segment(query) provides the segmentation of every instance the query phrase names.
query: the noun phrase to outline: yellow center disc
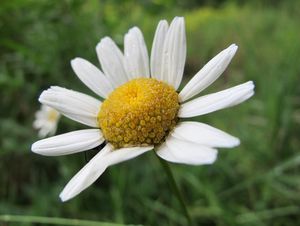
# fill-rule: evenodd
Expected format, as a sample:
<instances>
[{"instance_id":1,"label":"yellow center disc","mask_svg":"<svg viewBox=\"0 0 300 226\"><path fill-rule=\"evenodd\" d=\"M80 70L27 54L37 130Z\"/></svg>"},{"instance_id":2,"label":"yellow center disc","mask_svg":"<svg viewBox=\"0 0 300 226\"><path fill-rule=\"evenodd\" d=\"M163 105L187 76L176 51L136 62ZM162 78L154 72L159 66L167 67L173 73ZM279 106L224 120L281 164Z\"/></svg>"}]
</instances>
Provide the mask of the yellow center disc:
<instances>
[{"instance_id":1,"label":"yellow center disc","mask_svg":"<svg viewBox=\"0 0 300 226\"><path fill-rule=\"evenodd\" d=\"M150 78L139 78L130 81L114 90L102 104L98 117L99 124L105 138L109 142L116 148L136 146L155 145L160 144L176 124L179 107L178 95L172 86L170 86L163 82Z\"/></svg>"}]
</instances>

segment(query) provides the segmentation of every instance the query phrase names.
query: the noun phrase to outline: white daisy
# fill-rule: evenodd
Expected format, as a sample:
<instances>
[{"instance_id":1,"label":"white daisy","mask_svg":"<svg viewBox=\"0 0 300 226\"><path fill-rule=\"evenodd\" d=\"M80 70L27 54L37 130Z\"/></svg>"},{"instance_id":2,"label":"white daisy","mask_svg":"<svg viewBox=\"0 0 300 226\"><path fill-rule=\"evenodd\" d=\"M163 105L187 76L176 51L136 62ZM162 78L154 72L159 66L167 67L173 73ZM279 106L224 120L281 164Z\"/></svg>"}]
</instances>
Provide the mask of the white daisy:
<instances>
[{"instance_id":1,"label":"white daisy","mask_svg":"<svg viewBox=\"0 0 300 226\"><path fill-rule=\"evenodd\" d=\"M154 38L150 60L142 33L137 27L130 29L124 39L124 53L122 53L115 43L108 37L103 38L97 46L96 51L103 71L82 58L76 58L71 61L72 68L81 81L95 93L104 98L104 102L94 98L78 92L59 87L52 87L41 94L39 101L54 108L69 118L93 128L68 133L38 141L32 145L32 151L41 155L54 156L70 154L85 151L96 147L106 141L105 147L76 174L61 192L60 197L62 201L71 199L89 186L110 166L136 157L146 152L154 149L158 156L170 162L194 165L211 164L216 160L217 152L216 147L229 148L239 145L239 139L203 123L190 121L181 121L180 119L198 116L236 105L250 98L254 93L254 85L252 81L215 93L203 96L190 100L216 80L226 68L239 47L233 44L221 52L206 64L188 83L178 94L177 91L182 79L186 56L186 40L184 18L176 17L169 26L166 20L159 21Z\"/></svg>"},{"instance_id":2,"label":"white daisy","mask_svg":"<svg viewBox=\"0 0 300 226\"><path fill-rule=\"evenodd\" d=\"M35 114L35 120L33 123L33 127L38 130L38 136L42 138L47 136L49 135L50 136L54 135L57 129L57 125L60 118L60 113L54 109L48 106L42 104L40 108Z\"/></svg>"}]
</instances>

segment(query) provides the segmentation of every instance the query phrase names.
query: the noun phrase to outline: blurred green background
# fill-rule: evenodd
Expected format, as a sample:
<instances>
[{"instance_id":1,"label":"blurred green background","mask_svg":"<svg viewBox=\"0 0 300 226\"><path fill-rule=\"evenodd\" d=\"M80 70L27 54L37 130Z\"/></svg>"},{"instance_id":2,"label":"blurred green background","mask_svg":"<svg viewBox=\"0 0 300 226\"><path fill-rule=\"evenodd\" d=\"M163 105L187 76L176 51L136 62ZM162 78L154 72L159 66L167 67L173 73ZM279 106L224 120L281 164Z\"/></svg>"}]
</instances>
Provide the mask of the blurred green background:
<instances>
[{"instance_id":1,"label":"blurred green background","mask_svg":"<svg viewBox=\"0 0 300 226\"><path fill-rule=\"evenodd\" d=\"M78 56L85 58L98 65L95 47L101 37L110 36L122 47L124 33L131 27L137 25L143 31L149 51L157 24L160 19L171 20L176 14L186 18L187 42L188 47L184 81L188 81L207 61L232 43L236 43L239 47L237 54L223 75L205 93L217 91L250 80L256 83L256 93L253 98L239 106L196 118L239 137L242 145L232 150L221 150L216 164L198 167L170 164L182 191L195 225L257 225L300 225L300 140L300 1L264 1L212 0L193 1L173 0L113 1L55 0L0 0L0 90L1 102L0 109L0 214L72 218L128 224L159 225L187 225L177 199L170 190L167 179L154 153L149 153L131 161L109 168L97 182L74 199L66 203L61 203L58 195L66 183L86 162L83 153L62 157L43 157L30 152L30 145L39 138L32 126L35 111L39 109L38 97L42 90L53 84L92 94L77 78L70 67L70 60ZM59 124L58 134L85 127L63 117ZM21 222L15 223L3 222L1 216L0 225L47 225ZM96 151L89 151L86 157L91 158Z\"/></svg>"}]
</instances>

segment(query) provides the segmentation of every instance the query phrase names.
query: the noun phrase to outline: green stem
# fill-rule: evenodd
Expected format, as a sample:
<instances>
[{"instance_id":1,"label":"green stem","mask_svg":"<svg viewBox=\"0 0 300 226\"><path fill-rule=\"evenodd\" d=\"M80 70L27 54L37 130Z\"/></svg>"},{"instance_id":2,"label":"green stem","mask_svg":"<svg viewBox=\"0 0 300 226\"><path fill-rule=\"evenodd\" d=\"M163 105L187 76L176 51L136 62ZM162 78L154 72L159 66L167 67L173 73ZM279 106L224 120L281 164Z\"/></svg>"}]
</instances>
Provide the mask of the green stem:
<instances>
[{"instance_id":1,"label":"green stem","mask_svg":"<svg viewBox=\"0 0 300 226\"><path fill-rule=\"evenodd\" d=\"M47 224L62 225L83 226L126 226L123 224L111 223L105 222L101 222L85 220L63 218L49 217L31 216L17 215L0 215L0 223L3 222L13 222L32 223Z\"/></svg>"},{"instance_id":2,"label":"green stem","mask_svg":"<svg viewBox=\"0 0 300 226\"><path fill-rule=\"evenodd\" d=\"M188 211L182 194L176 182L170 167L168 163L167 162L156 155L158 158L165 172L166 172L169 183L170 186L178 200L180 204L185 216L187 220L189 225L192 225L192 221Z\"/></svg>"}]
</instances>

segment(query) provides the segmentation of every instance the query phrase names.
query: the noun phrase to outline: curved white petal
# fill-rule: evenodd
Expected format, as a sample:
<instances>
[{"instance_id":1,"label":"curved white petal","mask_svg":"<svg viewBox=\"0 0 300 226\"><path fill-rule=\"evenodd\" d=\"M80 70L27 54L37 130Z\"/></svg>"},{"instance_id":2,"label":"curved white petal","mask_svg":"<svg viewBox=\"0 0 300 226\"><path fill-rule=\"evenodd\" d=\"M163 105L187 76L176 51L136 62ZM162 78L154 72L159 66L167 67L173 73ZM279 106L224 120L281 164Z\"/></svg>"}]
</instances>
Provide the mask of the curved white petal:
<instances>
[{"instance_id":1,"label":"curved white petal","mask_svg":"<svg viewBox=\"0 0 300 226\"><path fill-rule=\"evenodd\" d=\"M53 86L47 90L43 91L39 98L40 102L49 106L55 109L67 117L71 119L86 125L93 127L99 127L97 120L97 116L102 102L90 96L71 90L55 86Z\"/></svg>"},{"instance_id":2,"label":"curved white petal","mask_svg":"<svg viewBox=\"0 0 300 226\"><path fill-rule=\"evenodd\" d=\"M76 58L71 61L71 65L74 71L80 80L89 88L95 93L104 98L107 98L109 94L113 91L113 88L110 82L98 68L86 60L81 58Z\"/></svg>"},{"instance_id":3,"label":"curved white petal","mask_svg":"<svg viewBox=\"0 0 300 226\"><path fill-rule=\"evenodd\" d=\"M164 44L162 62L163 67L162 68L163 81L167 82L168 84L172 86L177 90L181 82L183 74L186 57L186 37L185 32L184 17L175 17L172 22L166 36Z\"/></svg>"},{"instance_id":4,"label":"curved white petal","mask_svg":"<svg viewBox=\"0 0 300 226\"><path fill-rule=\"evenodd\" d=\"M126 70L127 68L127 73L130 79L132 79L140 77L150 77L149 66L149 60L147 48L144 39L142 32L136 27L132 27L125 36L124 39L124 44L125 66Z\"/></svg>"},{"instance_id":5,"label":"curved white petal","mask_svg":"<svg viewBox=\"0 0 300 226\"><path fill-rule=\"evenodd\" d=\"M163 80L162 71L162 60L164 43L165 39L168 29L168 22L165 20L161 20L158 25L156 30L153 42L151 53L151 77L156 79L159 80Z\"/></svg>"},{"instance_id":6,"label":"curved white petal","mask_svg":"<svg viewBox=\"0 0 300 226\"><path fill-rule=\"evenodd\" d=\"M48 138L40 140L32 144L31 150L36 153L41 155L50 156L55 156L66 155L70 154L84 151L89 150L100 145L100 144L104 142L104 137L99 129L88 129L84 130L80 130L67 133Z\"/></svg>"},{"instance_id":7,"label":"curved white petal","mask_svg":"<svg viewBox=\"0 0 300 226\"><path fill-rule=\"evenodd\" d=\"M225 70L231 61L236 52L238 48L239 47L234 44L233 44L221 52L212 59L193 77L182 90L179 94L180 103L181 102L183 102L189 99L198 94L203 90L206 88L216 80Z\"/></svg>"},{"instance_id":8,"label":"curved white petal","mask_svg":"<svg viewBox=\"0 0 300 226\"><path fill-rule=\"evenodd\" d=\"M101 65L102 69L107 77L112 83L114 87L115 88L127 82L128 80L128 76L125 69L124 64L124 57L122 53L118 47L112 39L108 37L106 37L102 39L101 40L96 47L96 49L97 55Z\"/></svg>"},{"instance_id":9,"label":"curved white petal","mask_svg":"<svg viewBox=\"0 0 300 226\"><path fill-rule=\"evenodd\" d=\"M102 163L103 161L103 157L105 156L112 151L113 147L108 144L97 154L78 172L68 183L60 194L60 197L63 202L68 200L74 197L80 193L82 191L88 187L106 170L107 166L107 165Z\"/></svg>"},{"instance_id":10,"label":"curved white petal","mask_svg":"<svg viewBox=\"0 0 300 226\"><path fill-rule=\"evenodd\" d=\"M171 135L167 138L166 143L162 144L156 152L158 156L170 162L192 165L212 164L216 160L217 156L217 150L212 148L191 142L184 141L176 138Z\"/></svg>"},{"instance_id":11,"label":"curved white petal","mask_svg":"<svg viewBox=\"0 0 300 226\"><path fill-rule=\"evenodd\" d=\"M149 150L153 149L153 146L147 147L142 147L124 148L116 150L113 150L113 147L108 143L104 148L79 171L69 182L65 187L61 193L60 197L62 201L66 201L72 198L77 195L92 184L96 180L97 180L106 169L108 167L115 164L134 158L140 155Z\"/></svg>"},{"instance_id":12,"label":"curved white petal","mask_svg":"<svg viewBox=\"0 0 300 226\"><path fill-rule=\"evenodd\" d=\"M239 139L228 134L220 130L206 124L198 122L181 122L176 125L176 126L172 134L175 138L196 143L207 146L212 147L220 147L229 148L234 147L239 145L240 143Z\"/></svg>"},{"instance_id":13,"label":"curved white petal","mask_svg":"<svg viewBox=\"0 0 300 226\"><path fill-rule=\"evenodd\" d=\"M254 93L254 85L252 81L250 81L231 88L215 93L199 97L186 103L182 104L177 117L183 118L192 117L202 115L222 109L236 105L250 98Z\"/></svg>"}]
</instances>

